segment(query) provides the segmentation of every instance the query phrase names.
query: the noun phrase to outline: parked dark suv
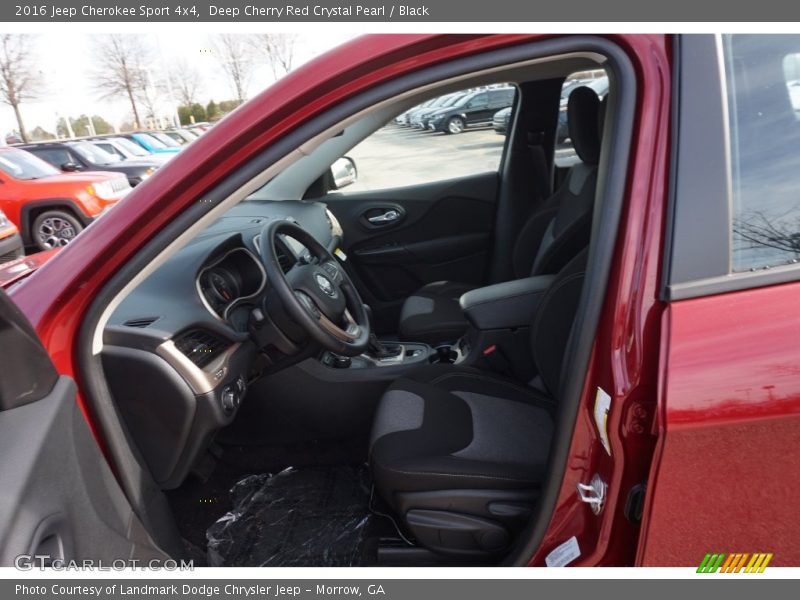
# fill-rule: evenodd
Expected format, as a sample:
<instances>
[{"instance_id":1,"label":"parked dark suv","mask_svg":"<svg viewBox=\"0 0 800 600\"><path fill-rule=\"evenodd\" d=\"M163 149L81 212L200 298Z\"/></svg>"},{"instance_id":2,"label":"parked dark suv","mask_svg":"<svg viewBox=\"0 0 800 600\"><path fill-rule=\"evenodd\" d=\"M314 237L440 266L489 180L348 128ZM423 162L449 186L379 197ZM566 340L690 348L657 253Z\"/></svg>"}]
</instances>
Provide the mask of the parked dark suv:
<instances>
[{"instance_id":1,"label":"parked dark suv","mask_svg":"<svg viewBox=\"0 0 800 600\"><path fill-rule=\"evenodd\" d=\"M151 176L161 163L146 158L121 160L86 140L70 140L56 142L39 142L17 146L44 160L62 171L68 172L89 171L104 171L117 172L126 175L131 186L135 186Z\"/></svg>"},{"instance_id":2,"label":"parked dark suv","mask_svg":"<svg viewBox=\"0 0 800 600\"><path fill-rule=\"evenodd\" d=\"M443 108L428 117L428 129L432 131L438 131L450 134L459 134L469 127L486 126L491 125L494 114L501 109L512 106L515 95L515 89L511 87L504 87L477 91L466 94L451 106Z\"/></svg>"}]
</instances>

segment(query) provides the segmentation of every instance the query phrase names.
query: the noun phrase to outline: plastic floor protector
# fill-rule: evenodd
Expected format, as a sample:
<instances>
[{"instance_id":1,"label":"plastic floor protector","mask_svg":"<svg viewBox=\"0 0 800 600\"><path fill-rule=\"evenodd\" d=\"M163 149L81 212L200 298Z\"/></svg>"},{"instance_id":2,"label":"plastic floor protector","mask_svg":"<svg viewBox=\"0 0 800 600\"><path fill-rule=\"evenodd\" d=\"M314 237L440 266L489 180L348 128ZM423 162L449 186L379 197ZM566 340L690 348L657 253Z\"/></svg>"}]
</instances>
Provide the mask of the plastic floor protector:
<instances>
[{"instance_id":1,"label":"plastic floor protector","mask_svg":"<svg viewBox=\"0 0 800 600\"><path fill-rule=\"evenodd\" d=\"M336 466L332 467L295 469L290 467L276 474L251 475L239 481L231 490L232 510L214 523L206 532L209 566L358 566L363 546L366 527L370 520L370 486L367 467Z\"/></svg>"}]
</instances>

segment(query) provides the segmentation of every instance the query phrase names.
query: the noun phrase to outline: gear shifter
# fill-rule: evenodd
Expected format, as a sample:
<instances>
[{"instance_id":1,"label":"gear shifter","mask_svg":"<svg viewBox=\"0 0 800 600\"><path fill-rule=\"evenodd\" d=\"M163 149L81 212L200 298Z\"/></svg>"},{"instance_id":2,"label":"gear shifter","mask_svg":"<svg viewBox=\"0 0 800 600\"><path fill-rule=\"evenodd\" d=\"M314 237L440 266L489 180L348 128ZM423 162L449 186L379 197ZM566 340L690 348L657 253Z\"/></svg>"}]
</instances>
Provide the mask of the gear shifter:
<instances>
[{"instance_id":1,"label":"gear shifter","mask_svg":"<svg viewBox=\"0 0 800 600\"><path fill-rule=\"evenodd\" d=\"M402 344L384 344L379 340L374 332L373 315L371 306L364 304L370 326L370 334L366 354L377 360L383 360L397 357L402 353L403 349Z\"/></svg>"},{"instance_id":2,"label":"gear shifter","mask_svg":"<svg viewBox=\"0 0 800 600\"><path fill-rule=\"evenodd\" d=\"M378 360L396 357L402 353L402 346L399 344L386 345L381 342L374 333L371 333L369 337L368 347L366 351L370 356Z\"/></svg>"}]
</instances>

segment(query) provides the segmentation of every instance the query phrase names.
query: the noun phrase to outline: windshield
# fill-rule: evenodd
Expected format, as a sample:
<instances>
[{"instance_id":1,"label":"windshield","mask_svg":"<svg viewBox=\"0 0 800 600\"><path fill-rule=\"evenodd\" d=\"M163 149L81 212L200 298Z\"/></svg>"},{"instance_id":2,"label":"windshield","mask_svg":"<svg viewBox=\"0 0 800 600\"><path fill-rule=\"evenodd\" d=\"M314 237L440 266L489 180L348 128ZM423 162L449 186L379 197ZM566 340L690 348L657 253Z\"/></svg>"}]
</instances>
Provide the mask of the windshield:
<instances>
[{"instance_id":1,"label":"windshield","mask_svg":"<svg viewBox=\"0 0 800 600\"><path fill-rule=\"evenodd\" d=\"M48 163L25 151L16 149L10 149L0 152L0 170L10 176L20 180L30 180L57 175L61 172Z\"/></svg>"},{"instance_id":2,"label":"windshield","mask_svg":"<svg viewBox=\"0 0 800 600\"><path fill-rule=\"evenodd\" d=\"M177 141L168 135L160 132L154 132L149 134L150 135L163 143L166 147L178 147L181 145Z\"/></svg>"},{"instance_id":3,"label":"windshield","mask_svg":"<svg viewBox=\"0 0 800 600\"><path fill-rule=\"evenodd\" d=\"M82 158L91 164L102 165L109 165L118 161L115 156L89 142L78 142L69 147L78 154Z\"/></svg>"},{"instance_id":4,"label":"windshield","mask_svg":"<svg viewBox=\"0 0 800 600\"><path fill-rule=\"evenodd\" d=\"M155 148L163 149L168 146L156 138L149 134L143 133L135 134L135 137L140 138L147 144Z\"/></svg>"},{"instance_id":5,"label":"windshield","mask_svg":"<svg viewBox=\"0 0 800 600\"><path fill-rule=\"evenodd\" d=\"M137 144L125 138L114 138L113 140L114 144L121 148L123 151L135 156L149 156L149 153L143 148Z\"/></svg>"},{"instance_id":6,"label":"windshield","mask_svg":"<svg viewBox=\"0 0 800 600\"><path fill-rule=\"evenodd\" d=\"M452 95L444 95L446 96L437 97L432 103L429 107L440 107L447 106L447 102L452 99Z\"/></svg>"}]
</instances>

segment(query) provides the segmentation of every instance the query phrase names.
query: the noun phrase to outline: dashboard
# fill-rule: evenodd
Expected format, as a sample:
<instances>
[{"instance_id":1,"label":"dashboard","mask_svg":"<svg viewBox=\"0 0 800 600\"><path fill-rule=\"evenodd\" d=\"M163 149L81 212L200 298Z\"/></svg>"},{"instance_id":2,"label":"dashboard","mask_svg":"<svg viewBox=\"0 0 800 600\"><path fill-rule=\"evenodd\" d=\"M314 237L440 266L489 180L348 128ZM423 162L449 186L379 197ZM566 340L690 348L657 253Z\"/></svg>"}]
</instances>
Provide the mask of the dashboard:
<instances>
[{"instance_id":1,"label":"dashboard","mask_svg":"<svg viewBox=\"0 0 800 600\"><path fill-rule=\"evenodd\" d=\"M250 381L258 375L267 357L280 352L267 346L269 342L252 335L251 322L256 308L263 308L271 289L259 253L259 235L265 225L276 219L295 221L331 251L341 244L343 232L325 204L317 202L248 200L241 202L156 269L129 294L113 312L104 330L102 360L113 398L156 481L166 490L179 486L219 429L232 422ZM304 258L307 250L293 239L281 238L277 255L285 271Z\"/></svg>"}]
</instances>

